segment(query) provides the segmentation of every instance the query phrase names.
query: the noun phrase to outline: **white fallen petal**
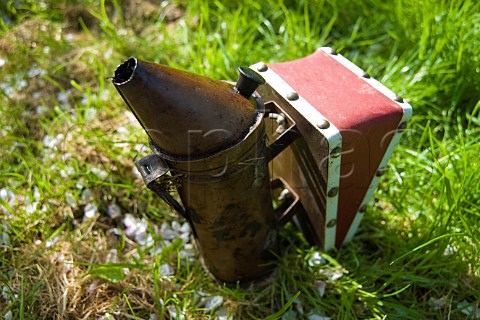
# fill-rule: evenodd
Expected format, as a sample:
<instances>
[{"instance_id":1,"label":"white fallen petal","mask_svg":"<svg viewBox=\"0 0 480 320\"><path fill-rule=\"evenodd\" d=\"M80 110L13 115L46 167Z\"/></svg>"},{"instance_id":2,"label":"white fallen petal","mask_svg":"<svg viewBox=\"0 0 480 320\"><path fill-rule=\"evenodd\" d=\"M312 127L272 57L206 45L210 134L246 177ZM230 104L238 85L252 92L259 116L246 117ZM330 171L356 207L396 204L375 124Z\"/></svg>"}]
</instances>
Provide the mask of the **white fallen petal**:
<instances>
[{"instance_id":1,"label":"white fallen petal","mask_svg":"<svg viewBox=\"0 0 480 320\"><path fill-rule=\"evenodd\" d=\"M343 277L343 272L337 270L321 269L320 272L329 278L330 281L335 281Z\"/></svg>"},{"instance_id":2,"label":"white fallen petal","mask_svg":"<svg viewBox=\"0 0 480 320\"><path fill-rule=\"evenodd\" d=\"M4 320L12 320L13 318L13 314L11 310L9 310L4 316Z\"/></svg>"},{"instance_id":3,"label":"white fallen petal","mask_svg":"<svg viewBox=\"0 0 480 320\"><path fill-rule=\"evenodd\" d=\"M77 207L77 203L75 199L72 195L71 193L67 192L65 194L65 200L68 205L73 208L75 208Z\"/></svg>"},{"instance_id":4,"label":"white fallen petal","mask_svg":"<svg viewBox=\"0 0 480 320\"><path fill-rule=\"evenodd\" d=\"M110 58L112 55L112 49L110 48L103 53L103 57L106 59L110 59Z\"/></svg>"},{"instance_id":5,"label":"white fallen petal","mask_svg":"<svg viewBox=\"0 0 480 320\"><path fill-rule=\"evenodd\" d=\"M119 126L121 127L117 127L116 131L118 131L116 132L122 135L128 135L129 133L128 129L123 126Z\"/></svg>"},{"instance_id":6,"label":"white fallen petal","mask_svg":"<svg viewBox=\"0 0 480 320\"><path fill-rule=\"evenodd\" d=\"M429 302L429 303L433 308L435 310L439 310L443 308L447 305L448 301L448 297L447 296L443 296L437 299L437 298L430 297Z\"/></svg>"},{"instance_id":7,"label":"white fallen petal","mask_svg":"<svg viewBox=\"0 0 480 320\"><path fill-rule=\"evenodd\" d=\"M115 318L109 313L105 313L104 315L97 319L102 320L115 320Z\"/></svg>"},{"instance_id":8,"label":"white fallen petal","mask_svg":"<svg viewBox=\"0 0 480 320\"><path fill-rule=\"evenodd\" d=\"M148 151L149 149L150 151L149 147L148 147L144 144L135 144L133 148L136 152L140 153L144 153ZM136 123L138 123L137 121Z\"/></svg>"},{"instance_id":9,"label":"white fallen petal","mask_svg":"<svg viewBox=\"0 0 480 320\"><path fill-rule=\"evenodd\" d=\"M147 227L140 222L136 226L135 232L133 234L133 238L134 238L136 242L140 242L144 243L147 236Z\"/></svg>"},{"instance_id":10,"label":"white fallen petal","mask_svg":"<svg viewBox=\"0 0 480 320\"><path fill-rule=\"evenodd\" d=\"M178 221L173 221L171 225L171 227L173 230L178 232L179 231L181 227L180 223L176 222Z\"/></svg>"},{"instance_id":11,"label":"white fallen petal","mask_svg":"<svg viewBox=\"0 0 480 320\"><path fill-rule=\"evenodd\" d=\"M133 227L131 226L136 226L137 222L137 219L131 214L126 214L123 220L123 223L126 228Z\"/></svg>"},{"instance_id":12,"label":"white fallen petal","mask_svg":"<svg viewBox=\"0 0 480 320\"><path fill-rule=\"evenodd\" d=\"M96 205L92 203L88 203L85 207L84 212L84 217L88 219L91 218L93 218L97 212L98 209Z\"/></svg>"},{"instance_id":13,"label":"white fallen petal","mask_svg":"<svg viewBox=\"0 0 480 320\"><path fill-rule=\"evenodd\" d=\"M320 280L316 280L313 285L316 290L321 298L322 297L323 297L325 293L326 284L325 282Z\"/></svg>"},{"instance_id":14,"label":"white fallen petal","mask_svg":"<svg viewBox=\"0 0 480 320\"><path fill-rule=\"evenodd\" d=\"M67 273L72 270L73 265L73 261L64 261L64 267L65 273Z\"/></svg>"},{"instance_id":15,"label":"white fallen petal","mask_svg":"<svg viewBox=\"0 0 480 320\"><path fill-rule=\"evenodd\" d=\"M343 277L343 273L341 272L334 272L331 277L331 280L334 281L335 281Z\"/></svg>"},{"instance_id":16,"label":"white fallen petal","mask_svg":"<svg viewBox=\"0 0 480 320\"><path fill-rule=\"evenodd\" d=\"M226 307L222 307L218 309L217 309L215 313L216 317L218 317L218 320L233 320L233 317L229 315L229 311Z\"/></svg>"},{"instance_id":17,"label":"white fallen petal","mask_svg":"<svg viewBox=\"0 0 480 320\"><path fill-rule=\"evenodd\" d=\"M177 313L177 309L175 308L176 307L171 305L167 307L168 312L171 319L178 320L185 320L185 316L180 312Z\"/></svg>"},{"instance_id":18,"label":"white fallen petal","mask_svg":"<svg viewBox=\"0 0 480 320\"><path fill-rule=\"evenodd\" d=\"M53 246L59 239L58 235L57 237L55 237L52 239L46 241L45 243L45 247L48 248Z\"/></svg>"},{"instance_id":19,"label":"white fallen petal","mask_svg":"<svg viewBox=\"0 0 480 320\"><path fill-rule=\"evenodd\" d=\"M147 319L152 320L158 320L158 316L157 318L156 314L150 314L149 318Z\"/></svg>"},{"instance_id":20,"label":"white fallen petal","mask_svg":"<svg viewBox=\"0 0 480 320\"><path fill-rule=\"evenodd\" d=\"M106 263L116 263L118 262L118 258L117 251L116 249L110 249L108 253L105 260Z\"/></svg>"},{"instance_id":21,"label":"white fallen petal","mask_svg":"<svg viewBox=\"0 0 480 320\"><path fill-rule=\"evenodd\" d=\"M192 244L190 243L186 243L188 244L185 244L182 250L180 250L179 254L181 259L190 258L194 257L196 255L195 250Z\"/></svg>"},{"instance_id":22,"label":"white fallen petal","mask_svg":"<svg viewBox=\"0 0 480 320\"><path fill-rule=\"evenodd\" d=\"M178 237L179 235L178 233L174 231L168 223L164 222L164 224L163 222L159 231L159 235L165 240L172 240Z\"/></svg>"},{"instance_id":23,"label":"white fallen petal","mask_svg":"<svg viewBox=\"0 0 480 320\"><path fill-rule=\"evenodd\" d=\"M9 86L4 86L3 89L5 93L8 97L14 97L12 96L16 93L15 92L14 88L8 85Z\"/></svg>"},{"instance_id":24,"label":"white fallen petal","mask_svg":"<svg viewBox=\"0 0 480 320\"><path fill-rule=\"evenodd\" d=\"M57 93L57 100L60 102L64 102L62 103L68 102L69 97L70 95L70 91L66 90L68 91L62 92Z\"/></svg>"},{"instance_id":25,"label":"white fallen petal","mask_svg":"<svg viewBox=\"0 0 480 320\"><path fill-rule=\"evenodd\" d=\"M308 259L308 265L311 267L313 267L321 265L325 263L326 263L326 259L318 252L316 251L312 253Z\"/></svg>"},{"instance_id":26,"label":"white fallen petal","mask_svg":"<svg viewBox=\"0 0 480 320\"><path fill-rule=\"evenodd\" d=\"M91 172L98 176L99 178L104 179L108 176L108 173L107 172L103 170L98 168L92 167L91 170Z\"/></svg>"},{"instance_id":27,"label":"white fallen petal","mask_svg":"<svg viewBox=\"0 0 480 320\"><path fill-rule=\"evenodd\" d=\"M471 319L480 319L480 310L478 306L478 302L476 303L469 303L468 301L464 300L457 305L457 309L467 316Z\"/></svg>"},{"instance_id":28,"label":"white fallen petal","mask_svg":"<svg viewBox=\"0 0 480 320\"><path fill-rule=\"evenodd\" d=\"M85 184L84 178L80 178L80 180L79 178L75 185L75 188L80 189L78 190L82 190L84 188L84 184Z\"/></svg>"},{"instance_id":29,"label":"white fallen petal","mask_svg":"<svg viewBox=\"0 0 480 320\"><path fill-rule=\"evenodd\" d=\"M75 38L75 36L71 33L66 33L64 37L65 41L68 41L69 42L74 40Z\"/></svg>"},{"instance_id":30,"label":"white fallen petal","mask_svg":"<svg viewBox=\"0 0 480 320\"><path fill-rule=\"evenodd\" d=\"M181 227L178 231L181 233L191 233L190 224L189 226L188 222L184 222L186 223L183 223Z\"/></svg>"},{"instance_id":31,"label":"white fallen petal","mask_svg":"<svg viewBox=\"0 0 480 320\"><path fill-rule=\"evenodd\" d=\"M44 115L48 112L48 108L44 106L40 105L35 108L35 112L40 115Z\"/></svg>"},{"instance_id":32,"label":"white fallen petal","mask_svg":"<svg viewBox=\"0 0 480 320\"><path fill-rule=\"evenodd\" d=\"M85 117L86 121L91 121L95 119L96 118L97 110L96 108L88 108L85 113Z\"/></svg>"},{"instance_id":33,"label":"white fallen petal","mask_svg":"<svg viewBox=\"0 0 480 320\"><path fill-rule=\"evenodd\" d=\"M5 286L2 286L1 289L1 293L2 297L5 301L10 302L11 296L12 294L9 287Z\"/></svg>"},{"instance_id":34,"label":"white fallen petal","mask_svg":"<svg viewBox=\"0 0 480 320\"><path fill-rule=\"evenodd\" d=\"M18 83L17 82L16 88L19 92L20 91L27 87L28 83L25 79L20 80Z\"/></svg>"},{"instance_id":35,"label":"white fallen petal","mask_svg":"<svg viewBox=\"0 0 480 320\"><path fill-rule=\"evenodd\" d=\"M143 245L151 246L154 242L152 235L148 233L148 223L143 219L138 219L134 217L134 216L130 214L126 214L123 220L125 227L124 231L127 236L134 239L138 244Z\"/></svg>"},{"instance_id":36,"label":"white fallen petal","mask_svg":"<svg viewBox=\"0 0 480 320\"><path fill-rule=\"evenodd\" d=\"M1 189L0 190L0 198L4 201L11 207L13 207L16 203L16 199L15 195L13 191L7 188L3 188Z\"/></svg>"},{"instance_id":37,"label":"white fallen petal","mask_svg":"<svg viewBox=\"0 0 480 320\"><path fill-rule=\"evenodd\" d=\"M87 188L83 190L81 194L81 200L86 203L91 201L92 197L93 199L93 194L91 190Z\"/></svg>"},{"instance_id":38,"label":"white fallen petal","mask_svg":"<svg viewBox=\"0 0 480 320\"><path fill-rule=\"evenodd\" d=\"M40 201L41 199L41 195L37 186L35 186L34 189L33 196L36 201Z\"/></svg>"},{"instance_id":39,"label":"white fallen petal","mask_svg":"<svg viewBox=\"0 0 480 320\"><path fill-rule=\"evenodd\" d=\"M180 240L181 238L184 244L185 242L185 244L190 242L190 233L183 233L181 234L180 235Z\"/></svg>"},{"instance_id":40,"label":"white fallen petal","mask_svg":"<svg viewBox=\"0 0 480 320\"><path fill-rule=\"evenodd\" d=\"M66 257L62 254L59 254L56 259L56 261L60 263L64 262L65 258Z\"/></svg>"},{"instance_id":41,"label":"white fallen petal","mask_svg":"<svg viewBox=\"0 0 480 320\"><path fill-rule=\"evenodd\" d=\"M107 211L109 216L114 219L120 217L121 215L121 210L119 206L113 203L109 205Z\"/></svg>"},{"instance_id":42,"label":"white fallen petal","mask_svg":"<svg viewBox=\"0 0 480 320\"><path fill-rule=\"evenodd\" d=\"M64 160L64 162L71 158L72 158L72 154L67 152L63 152L61 158L63 162ZM74 168L70 166L66 166L65 168L67 173L70 175L74 174L75 173L75 169Z\"/></svg>"},{"instance_id":43,"label":"white fallen petal","mask_svg":"<svg viewBox=\"0 0 480 320\"><path fill-rule=\"evenodd\" d=\"M46 73L47 72L43 69L37 66L32 67L27 73L27 76L30 78L37 77L35 76L40 76Z\"/></svg>"},{"instance_id":44,"label":"white fallen petal","mask_svg":"<svg viewBox=\"0 0 480 320\"><path fill-rule=\"evenodd\" d=\"M173 268L168 264L162 264L160 267L160 274L163 276L174 276L175 274L175 272Z\"/></svg>"},{"instance_id":45,"label":"white fallen petal","mask_svg":"<svg viewBox=\"0 0 480 320\"><path fill-rule=\"evenodd\" d=\"M298 297L293 301L293 305L294 305L296 310L298 313L303 315L304 311L303 306L303 302L301 298L299 297ZM288 296L289 299L291 299L293 298L293 294L289 293Z\"/></svg>"},{"instance_id":46,"label":"white fallen petal","mask_svg":"<svg viewBox=\"0 0 480 320\"><path fill-rule=\"evenodd\" d=\"M180 253L180 258L183 259L187 258L187 257L189 258L195 256L195 253L190 251L184 250L180 250L179 255Z\"/></svg>"},{"instance_id":47,"label":"white fallen petal","mask_svg":"<svg viewBox=\"0 0 480 320\"><path fill-rule=\"evenodd\" d=\"M11 244L10 237L6 230L6 226L5 224L5 228L3 228L0 240L0 246L10 246Z\"/></svg>"},{"instance_id":48,"label":"white fallen petal","mask_svg":"<svg viewBox=\"0 0 480 320\"><path fill-rule=\"evenodd\" d=\"M96 290L96 288L95 283L91 283L86 290L88 294L93 294Z\"/></svg>"},{"instance_id":49,"label":"white fallen petal","mask_svg":"<svg viewBox=\"0 0 480 320\"><path fill-rule=\"evenodd\" d=\"M58 135L54 137L49 135L45 135L43 139L43 144L48 148L55 148L63 139L63 134L58 134Z\"/></svg>"},{"instance_id":50,"label":"white fallen petal","mask_svg":"<svg viewBox=\"0 0 480 320\"><path fill-rule=\"evenodd\" d=\"M209 297L205 298L205 313L209 312L214 309L221 306L222 305L224 301L222 296L211 296L213 297Z\"/></svg>"},{"instance_id":51,"label":"white fallen petal","mask_svg":"<svg viewBox=\"0 0 480 320\"><path fill-rule=\"evenodd\" d=\"M444 251L444 255L447 256L451 255L457 252L458 250L456 246L454 245L448 244Z\"/></svg>"},{"instance_id":52,"label":"white fallen petal","mask_svg":"<svg viewBox=\"0 0 480 320\"><path fill-rule=\"evenodd\" d=\"M34 213L34 211L35 213L39 204L39 202L32 202L34 203L27 204L25 207L25 211L30 214Z\"/></svg>"}]
</instances>

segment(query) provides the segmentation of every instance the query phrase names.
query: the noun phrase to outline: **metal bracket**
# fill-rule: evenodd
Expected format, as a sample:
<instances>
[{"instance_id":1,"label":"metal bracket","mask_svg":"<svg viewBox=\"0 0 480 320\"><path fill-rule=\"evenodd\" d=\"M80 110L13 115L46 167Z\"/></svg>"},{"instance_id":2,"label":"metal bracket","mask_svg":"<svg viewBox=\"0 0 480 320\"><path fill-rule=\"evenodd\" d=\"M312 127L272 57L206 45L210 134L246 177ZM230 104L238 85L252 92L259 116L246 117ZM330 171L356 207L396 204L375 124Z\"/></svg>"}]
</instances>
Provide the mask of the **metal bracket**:
<instances>
[{"instance_id":1,"label":"metal bracket","mask_svg":"<svg viewBox=\"0 0 480 320\"><path fill-rule=\"evenodd\" d=\"M299 135L294 124L286 130L272 143L268 146L266 151L267 153L267 162L270 162L272 160L280 153L289 146L297 139Z\"/></svg>"},{"instance_id":2,"label":"metal bracket","mask_svg":"<svg viewBox=\"0 0 480 320\"><path fill-rule=\"evenodd\" d=\"M336 225L328 222L337 220L338 198L338 193L331 192L338 190L340 175L342 137L337 127L332 123L302 96L297 93L285 80L270 67L262 63L251 66L257 69L265 79L267 84L258 88L259 93L265 101L265 109L285 115L294 126L292 133L297 132L296 137L289 137L287 131L283 132L286 136L275 142L271 148L267 147L267 154L277 155L280 157L271 157L273 170L273 178L282 177L293 187L300 197L305 213L295 214L308 222L299 225L302 232L306 234L307 240L325 250L329 250L335 247ZM279 149L281 145L287 146L288 142L292 142L289 148ZM331 196L327 196L329 190Z\"/></svg>"},{"instance_id":3,"label":"metal bracket","mask_svg":"<svg viewBox=\"0 0 480 320\"><path fill-rule=\"evenodd\" d=\"M162 158L156 154L152 153L135 162L135 164L148 188L153 191L163 200L167 203L184 218L190 221L189 217L182 205L171 196L170 192L175 190L178 184L179 175L172 175L167 163Z\"/></svg>"},{"instance_id":4,"label":"metal bracket","mask_svg":"<svg viewBox=\"0 0 480 320\"><path fill-rule=\"evenodd\" d=\"M280 177L275 179L271 180L271 186L272 190L277 189L281 189L287 191L284 197L285 198L280 206L276 208L274 212L276 217L278 226L282 226L291 220L293 216L300 213L304 210L301 203L298 194L294 190L283 178Z\"/></svg>"}]
</instances>

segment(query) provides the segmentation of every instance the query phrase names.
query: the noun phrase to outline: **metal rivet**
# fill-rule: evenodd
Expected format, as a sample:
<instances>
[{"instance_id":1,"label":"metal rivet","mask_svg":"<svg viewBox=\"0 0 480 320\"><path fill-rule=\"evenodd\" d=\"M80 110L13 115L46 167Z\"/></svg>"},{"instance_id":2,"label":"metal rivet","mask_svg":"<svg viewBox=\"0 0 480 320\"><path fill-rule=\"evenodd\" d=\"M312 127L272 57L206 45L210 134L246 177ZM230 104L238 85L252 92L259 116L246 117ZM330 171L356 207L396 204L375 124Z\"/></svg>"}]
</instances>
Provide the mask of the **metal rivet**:
<instances>
[{"instance_id":1,"label":"metal rivet","mask_svg":"<svg viewBox=\"0 0 480 320\"><path fill-rule=\"evenodd\" d=\"M341 147L337 147L332 150L330 155L332 156L330 157L336 158L340 156L342 149L341 151Z\"/></svg>"},{"instance_id":2,"label":"metal rivet","mask_svg":"<svg viewBox=\"0 0 480 320\"><path fill-rule=\"evenodd\" d=\"M367 209L367 204L362 205L359 209L359 213L365 213Z\"/></svg>"},{"instance_id":3,"label":"metal rivet","mask_svg":"<svg viewBox=\"0 0 480 320\"><path fill-rule=\"evenodd\" d=\"M336 187L334 187L330 189L327 194L330 197L335 197L338 193L338 188Z\"/></svg>"},{"instance_id":4,"label":"metal rivet","mask_svg":"<svg viewBox=\"0 0 480 320\"><path fill-rule=\"evenodd\" d=\"M328 120L324 119L322 120L321 120L317 123L317 127L321 129L326 129L330 127L330 124Z\"/></svg>"},{"instance_id":5,"label":"metal rivet","mask_svg":"<svg viewBox=\"0 0 480 320\"><path fill-rule=\"evenodd\" d=\"M295 92L292 92L288 93L286 97L287 97L288 100L293 101L294 101L299 99L299 95Z\"/></svg>"},{"instance_id":6,"label":"metal rivet","mask_svg":"<svg viewBox=\"0 0 480 320\"><path fill-rule=\"evenodd\" d=\"M383 168L379 168L376 173L376 176L379 177L383 175L387 170L387 168L385 167Z\"/></svg>"},{"instance_id":7,"label":"metal rivet","mask_svg":"<svg viewBox=\"0 0 480 320\"><path fill-rule=\"evenodd\" d=\"M265 63L261 63L261 64L257 66L257 70L260 72L264 72L268 70L268 68L266 64Z\"/></svg>"},{"instance_id":8,"label":"metal rivet","mask_svg":"<svg viewBox=\"0 0 480 320\"><path fill-rule=\"evenodd\" d=\"M330 49L330 54L333 55L337 55L337 53L335 49L331 48Z\"/></svg>"},{"instance_id":9,"label":"metal rivet","mask_svg":"<svg viewBox=\"0 0 480 320\"><path fill-rule=\"evenodd\" d=\"M405 130L407 126L407 122L404 122L400 123L400 124L397 129L400 133L401 132Z\"/></svg>"},{"instance_id":10,"label":"metal rivet","mask_svg":"<svg viewBox=\"0 0 480 320\"><path fill-rule=\"evenodd\" d=\"M335 220L337 219L332 219L329 221L328 222L326 226L329 228L333 228L332 227L336 226L337 221Z\"/></svg>"},{"instance_id":11,"label":"metal rivet","mask_svg":"<svg viewBox=\"0 0 480 320\"><path fill-rule=\"evenodd\" d=\"M370 78L370 75L366 72L364 71L361 76L364 78L368 78L366 79Z\"/></svg>"},{"instance_id":12,"label":"metal rivet","mask_svg":"<svg viewBox=\"0 0 480 320\"><path fill-rule=\"evenodd\" d=\"M395 96L393 100L400 103L403 103L404 101L402 97L397 95L398 96Z\"/></svg>"}]
</instances>

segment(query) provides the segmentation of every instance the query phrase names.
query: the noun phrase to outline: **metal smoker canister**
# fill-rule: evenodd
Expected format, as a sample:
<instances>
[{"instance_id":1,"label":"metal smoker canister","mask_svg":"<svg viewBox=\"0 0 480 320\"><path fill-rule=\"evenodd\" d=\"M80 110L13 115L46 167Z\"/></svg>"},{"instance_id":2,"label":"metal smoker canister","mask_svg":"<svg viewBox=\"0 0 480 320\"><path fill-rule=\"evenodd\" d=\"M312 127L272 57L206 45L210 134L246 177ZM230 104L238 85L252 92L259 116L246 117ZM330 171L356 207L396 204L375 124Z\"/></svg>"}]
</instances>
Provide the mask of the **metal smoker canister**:
<instances>
[{"instance_id":1,"label":"metal smoker canister","mask_svg":"<svg viewBox=\"0 0 480 320\"><path fill-rule=\"evenodd\" d=\"M140 169L150 188L155 190L189 221L205 264L210 272L219 280L229 283L251 281L269 274L273 268L271 263L277 250L277 225L272 200L266 153L263 103L258 96L252 94L263 79L248 69L241 69L242 74L236 86L223 82L156 64L131 58L117 68L113 83L149 136L154 155L140 163ZM169 194L172 185L177 190L183 206L176 202Z\"/></svg>"}]
</instances>

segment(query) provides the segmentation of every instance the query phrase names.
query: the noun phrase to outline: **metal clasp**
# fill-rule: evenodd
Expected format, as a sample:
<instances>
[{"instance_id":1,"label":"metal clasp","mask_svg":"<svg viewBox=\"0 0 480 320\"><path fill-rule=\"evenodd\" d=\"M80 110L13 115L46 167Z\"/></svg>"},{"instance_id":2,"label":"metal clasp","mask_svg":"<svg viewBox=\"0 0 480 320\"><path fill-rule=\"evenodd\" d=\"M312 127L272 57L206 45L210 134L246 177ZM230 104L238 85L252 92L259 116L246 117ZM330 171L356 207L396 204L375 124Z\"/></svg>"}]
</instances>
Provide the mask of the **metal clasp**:
<instances>
[{"instance_id":1,"label":"metal clasp","mask_svg":"<svg viewBox=\"0 0 480 320\"><path fill-rule=\"evenodd\" d=\"M171 196L170 192L175 190L179 182L180 175L172 175L167 163L162 158L156 154L152 153L135 162L135 164L148 188L153 191L162 199L167 203L183 217L189 221L190 220L186 211L180 203Z\"/></svg>"}]
</instances>

